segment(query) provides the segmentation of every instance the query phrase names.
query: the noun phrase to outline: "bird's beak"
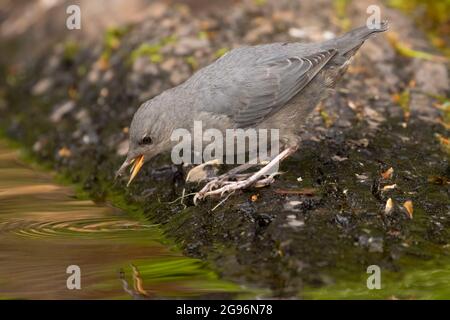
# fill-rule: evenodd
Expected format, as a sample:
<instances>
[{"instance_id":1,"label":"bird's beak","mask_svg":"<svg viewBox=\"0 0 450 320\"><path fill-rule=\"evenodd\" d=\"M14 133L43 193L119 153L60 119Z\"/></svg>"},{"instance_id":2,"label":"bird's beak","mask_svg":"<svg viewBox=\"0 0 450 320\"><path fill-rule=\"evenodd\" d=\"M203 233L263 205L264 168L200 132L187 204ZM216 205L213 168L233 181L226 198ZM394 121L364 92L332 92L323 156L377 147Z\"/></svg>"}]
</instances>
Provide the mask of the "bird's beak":
<instances>
[{"instance_id":1,"label":"bird's beak","mask_svg":"<svg viewBox=\"0 0 450 320\"><path fill-rule=\"evenodd\" d=\"M116 175L116 180L130 164L131 165L132 165L130 172L131 173L127 186L128 187L134 178L135 178L139 171L142 167L144 163L144 155L139 155L134 158L128 159L127 158L117 172Z\"/></svg>"},{"instance_id":2,"label":"bird's beak","mask_svg":"<svg viewBox=\"0 0 450 320\"><path fill-rule=\"evenodd\" d=\"M131 173L127 186L128 187L132 181L134 179L144 163L144 155L140 155L135 158L134 158L132 162L132 166L130 172Z\"/></svg>"}]
</instances>

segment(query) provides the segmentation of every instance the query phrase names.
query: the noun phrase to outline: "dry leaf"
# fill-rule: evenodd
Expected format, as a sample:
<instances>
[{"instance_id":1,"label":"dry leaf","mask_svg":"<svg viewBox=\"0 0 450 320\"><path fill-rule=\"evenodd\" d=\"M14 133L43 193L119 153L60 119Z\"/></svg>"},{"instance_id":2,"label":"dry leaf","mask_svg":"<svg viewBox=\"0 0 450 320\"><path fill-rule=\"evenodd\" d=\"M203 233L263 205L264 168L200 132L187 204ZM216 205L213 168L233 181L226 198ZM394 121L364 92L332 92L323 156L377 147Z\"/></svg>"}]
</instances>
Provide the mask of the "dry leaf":
<instances>
[{"instance_id":1,"label":"dry leaf","mask_svg":"<svg viewBox=\"0 0 450 320\"><path fill-rule=\"evenodd\" d=\"M258 199L258 194L255 194L251 196L251 200L252 202L256 202Z\"/></svg>"},{"instance_id":2,"label":"dry leaf","mask_svg":"<svg viewBox=\"0 0 450 320\"><path fill-rule=\"evenodd\" d=\"M109 67L109 59L103 55L97 60L97 66L99 70L104 71L108 69Z\"/></svg>"},{"instance_id":3,"label":"dry leaf","mask_svg":"<svg viewBox=\"0 0 450 320\"><path fill-rule=\"evenodd\" d=\"M395 184L391 184L393 185L387 185L382 188L382 192L390 191L391 190L395 189L397 185Z\"/></svg>"},{"instance_id":4,"label":"dry leaf","mask_svg":"<svg viewBox=\"0 0 450 320\"><path fill-rule=\"evenodd\" d=\"M391 179L394 172L394 170L391 166L389 169L382 173L381 174L382 178L386 180Z\"/></svg>"},{"instance_id":5,"label":"dry leaf","mask_svg":"<svg viewBox=\"0 0 450 320\"><path fill-rule=\"evenodd\" d=\"M406 210L409 217L411 220L413 217L413 204L411 200L406 201L403 205L403 206Z\"/></svg>"},{"instance_id":6,"label":"dry leaf","mask_svg":"<svg viewBox=\"0 0 450 320\"><path fill-rule=\"evenodd\" d=\"M443 176L431 176L428 178L428 182L434 184L438 185L442 185L449 184L450 182L450 181L447 177Z\"/></svg>"},{"instance_id":7,"label":"dry leaf","mask_svg":"<svg viewBox=\"0 0 450 320\"><path fill-rule=\"evenodd\" d=\"M386 202L384 213L387 215L391 213L393 210L393 201L390 197Z\"/></svg>"},{"instance_id":8,"label":"dry leaf","mask_svg":"<svg viewBox=\"0 0 450 320\"><path fill-rule=\"evenodd\" d=\"M450 145L450 139L438 133L435 134L435 135L438 139L441 144L446 145Z\"/></svg>"},{"instance_id":9,"label":"dry leaf","mask_svg":"<svg viewBox=\"0 0 450 320\"><path fill-rule=\"evenodd\" d=\"M148 292L144 289L143 285L143 281L140 273L136 266L132 265L131 265L133 272L133 282L135 291L142 295L147 296L148 296Z\"/></svg>"},{"instance_id":10,"label":"dry leaf","mask_svg":"<svg viewBox=\"0 0 450 320\"><path fill-rule=\"evenodd\" d=\"M76 100L77 96L78 98L78 93L76 89L73 87L72 87L68 89L68 95L72 100Z\"/></svg>"},{"instance_id":11,"label":"dry leaf","mask_svg":"<svg viewBox=\"0 0 450 320\"><path fill-rule=\"evenodd\" d=\"M197 166L191 169L188 173L185 181L188 182L200 182L205 180L209 177L214 176L217 172L220 165L220 161L217 159L213 159Z\"/></svg>"},{"instance_id":12,"label":"dry leaf","mask_svg":"<svg viewBox=\"0 0 450 320\"><path fill-rule=\"evenodd\" d=\"M71 150L66 147L62 147L58 152L59 157L63 158L67 158L71 156Z\"/></svg>"},{"instance_id":13,"label":"dry leaf","mask_svg":"<svg viewBox=\"0 0 450 320\"><path fill-rule=\"evenodd\" d=\"M332 158L333 161L340 162L347 160L349 159L346 157L341 157L337 155L334 155Z\"/></svg>"},{"instance_id":14,"label":"dry leaf","mask_svg":"<svg viewBox=\"0 0 450 320\"><path fill-rule=\"evenodd\" d=\"M364 174L355 174L355 175L358 180L363 180L361 181L366 180L370 178L366 175Z\"/></svg>"}]
</instances>

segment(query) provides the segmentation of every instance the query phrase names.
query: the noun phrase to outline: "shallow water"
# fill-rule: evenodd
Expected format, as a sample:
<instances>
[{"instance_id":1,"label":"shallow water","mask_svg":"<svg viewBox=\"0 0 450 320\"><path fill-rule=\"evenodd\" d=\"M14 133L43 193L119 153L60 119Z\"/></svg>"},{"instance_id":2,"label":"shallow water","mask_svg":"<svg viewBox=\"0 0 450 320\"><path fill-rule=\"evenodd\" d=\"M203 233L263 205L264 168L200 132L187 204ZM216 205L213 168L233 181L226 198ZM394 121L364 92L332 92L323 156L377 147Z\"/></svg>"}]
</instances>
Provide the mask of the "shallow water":
<instances>
[{"instance_id":1,"label":"shallow water","mask_svg":"<svg viewBox=\"0 0 450 320\"><path fill-rule=\"evenodd\" d=\"M125 273L125 278L132 289L134 282L142 294L134 297L162 298L167 297L225 297L244 292L239 286L219 279L204 262L185 257L169 246L161 243L164 239L159 228L146 221L131 218L123 211L107 205L99 205L89 200L77 199L72 188L56 184L51 174L36 170L19 160L18 152L8 148L4 142L0 142L0 299L69 299L88 298L100 299L111 298L115 299L132 298L125 290L119 276L121 268ZM78 265L81 271L81 289L68 290L66 282L69 276L65 271L69 265ZM136 266L138 272L133 280L132 265Z\"/></svg>"}]
</instances>

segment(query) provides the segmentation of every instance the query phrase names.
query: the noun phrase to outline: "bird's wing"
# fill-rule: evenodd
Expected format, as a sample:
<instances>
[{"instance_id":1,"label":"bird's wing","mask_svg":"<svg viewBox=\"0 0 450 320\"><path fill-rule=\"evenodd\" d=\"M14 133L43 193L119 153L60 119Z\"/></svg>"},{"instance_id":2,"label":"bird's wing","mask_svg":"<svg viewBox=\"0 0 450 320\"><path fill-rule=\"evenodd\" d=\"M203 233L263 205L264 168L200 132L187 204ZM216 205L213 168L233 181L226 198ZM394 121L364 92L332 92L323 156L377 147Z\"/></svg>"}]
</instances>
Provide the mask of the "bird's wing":
<instances>
[{"instance_id":1,"label":"bird's wing","mask_svg":"<svg viewBox=\"0 0 450 320\"><path fill-rule=\"evenodd\" d=\"M258 64L244 77L235 86L238 92L236 92L237 104L239 104L232 109L236 110L232 116L234 120L236 127L244 128L258 124L267 117L280 109L306 86L337 52L333 49L320 52L307 56L293 56L269 59Z\"/></svg>"}]
</instances>

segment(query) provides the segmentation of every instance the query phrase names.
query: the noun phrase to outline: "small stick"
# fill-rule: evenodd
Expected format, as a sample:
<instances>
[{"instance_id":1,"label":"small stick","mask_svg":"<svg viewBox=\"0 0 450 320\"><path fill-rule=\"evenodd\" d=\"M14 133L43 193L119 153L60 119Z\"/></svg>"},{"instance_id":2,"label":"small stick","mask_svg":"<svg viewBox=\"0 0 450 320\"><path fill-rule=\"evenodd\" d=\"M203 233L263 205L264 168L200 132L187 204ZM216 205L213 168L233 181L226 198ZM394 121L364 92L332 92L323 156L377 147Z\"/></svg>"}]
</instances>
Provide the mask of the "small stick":
<instances>
[{"instance_id":1,"label":"small stick","mask_svg":"<svg viewBox=\"0 0 450 320\"><path fill-rule=\"evenodd\" d=\"M235 191L233 190L232 192L227 195L227 197L220 201L211 211L213 211L219 207L221 205L233 194L234 194Z\"/></svg>"}]
</instances>

